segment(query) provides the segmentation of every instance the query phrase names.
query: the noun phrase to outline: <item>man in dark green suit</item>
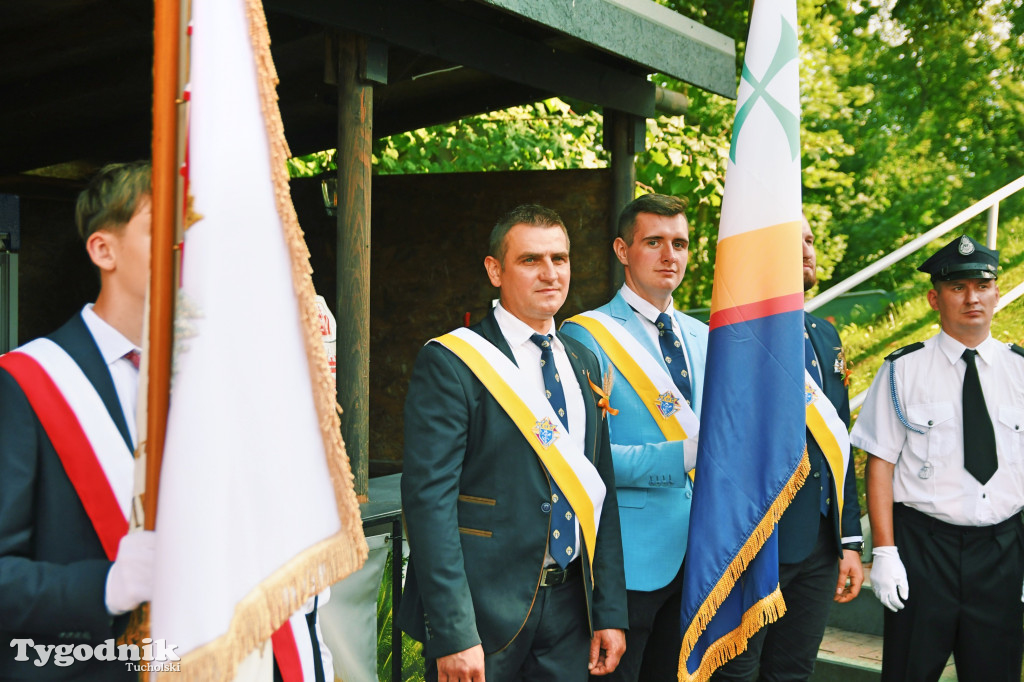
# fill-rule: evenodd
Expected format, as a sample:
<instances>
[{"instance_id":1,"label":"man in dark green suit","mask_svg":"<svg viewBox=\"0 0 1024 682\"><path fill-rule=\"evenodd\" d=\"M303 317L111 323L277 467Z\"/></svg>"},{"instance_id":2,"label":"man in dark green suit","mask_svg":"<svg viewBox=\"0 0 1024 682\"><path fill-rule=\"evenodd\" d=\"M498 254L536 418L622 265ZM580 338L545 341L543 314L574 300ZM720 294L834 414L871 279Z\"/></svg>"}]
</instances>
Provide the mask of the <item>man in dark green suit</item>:
<instances>
[{"instance_id":1,"label":"man in dark green suit","mask_svg":"<svg viewBox=\"0 0 1024 682\"><path fill-rule=\"evenodd\" d=\"M608 432L593 384L601 385L600 368L592 353L573 339L556 334L553 317L565 300L569 284L569 244L563 221L553 212L538 206L522 206L507 214L494 228L485 265L491 283L501 289L500 303L479 325L438 338L421 349L414 368L406 403L402 499L411 550L405 593L398 618L403 629L424 644L428 681L579 680L613 671L625 647L623 630L628 622L621 544ZM490 356L493 369L509 381L505 394L484 381L451 339L458 337ZM537 408L525 418L508 405L521 399ZM568 468L548 454L550 444L567 453ZM554 417L535 420L549 409Z\"/></svg>"}]
</instances>

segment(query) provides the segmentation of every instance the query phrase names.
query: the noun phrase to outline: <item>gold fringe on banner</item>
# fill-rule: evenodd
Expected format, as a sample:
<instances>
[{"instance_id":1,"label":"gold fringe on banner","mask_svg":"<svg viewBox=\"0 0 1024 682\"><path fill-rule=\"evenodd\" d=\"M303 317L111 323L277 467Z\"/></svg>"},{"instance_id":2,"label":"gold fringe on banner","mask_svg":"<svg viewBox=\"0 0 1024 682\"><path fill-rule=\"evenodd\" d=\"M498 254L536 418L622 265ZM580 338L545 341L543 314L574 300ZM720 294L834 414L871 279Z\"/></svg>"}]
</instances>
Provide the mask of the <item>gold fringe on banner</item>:
<instances>
[{"instance_id":1,"label":"gold fringe on banner","mask_svg":"<svg viewBox=\"0 0 1024 682\"><path fill-rule=\"evenodd\" d=\"M363 560L368 553L362 531L361 517L354 490L354 479L341 435L334 382L327 369L328 363L321 336L315 289L312 280L312 268L309 263L310 254L292 202L287 167L290 155L277 102L276 86L278 81L270 50L270 38L261 0L246 0L252 44L256 63L261 101L270 149L270 163L277 207L292 262L292 276L298 302L314 395L339 512L344 527L351 527L353 538L358 537Z\"/></svg>"},{"instance_id":2,"label":"gold fringe on banner","mask_svg":"<svg viewBox=\"0 0 1024 682\"><path fill-rule=\"evenodd\" d=\"M277 102L277 75L270 52L270 38L261 0L245 0L262 109L270 150L270 163L276 204L292 264L292 274L316 407L341 527L339 532L304 551L275 572L237 604L228 633L181 658L180 672L167 673L176 682L212 682L232 679L240 661L263 643L310 598L360 568L368 555L350 464L341 435L335 387L327 368L327 359L321 336L308 249L292 203L286 163L290 155Z\"/></svg>"},{"instance_id":3,"label":"gold fringe on banner","mask_svg":"<svg viewBox=\"0 0 1024 682\"><path fill-rule=\"evenodd\" d=\"M688 672L686 664L698 640L721 605L733 589L739 578L770 536L776 524L805 481L811 471L806 446L799 464L790 478L703 603L688 626L683 638L678 665L678 678L680 682L706 682L715 670L747 649L747 639L764 626L775 621L785 613L785 606L778 588L745 612L738 627L710 646L703 656L696 672L692 675Z\"/></svg>"},{"instance_id":4,"label":"gold fringe on banner","mask_svg":"<svg viewBox=\"0 0 1024 682\"><path fill-rule=\"evenodd\" d=\"M165 675L175 682L222 682L233 678L240 661L262 644L267 643L275 631L306 603L308 599L359 568L365 559L365 539L361 544L364 551L360 553L356 544L343 528L341 532L305 550L276 571L238 603L228 631L222 636L182 657L179 671L160 673L160 679Z\"/></svg>"}]
</instances>

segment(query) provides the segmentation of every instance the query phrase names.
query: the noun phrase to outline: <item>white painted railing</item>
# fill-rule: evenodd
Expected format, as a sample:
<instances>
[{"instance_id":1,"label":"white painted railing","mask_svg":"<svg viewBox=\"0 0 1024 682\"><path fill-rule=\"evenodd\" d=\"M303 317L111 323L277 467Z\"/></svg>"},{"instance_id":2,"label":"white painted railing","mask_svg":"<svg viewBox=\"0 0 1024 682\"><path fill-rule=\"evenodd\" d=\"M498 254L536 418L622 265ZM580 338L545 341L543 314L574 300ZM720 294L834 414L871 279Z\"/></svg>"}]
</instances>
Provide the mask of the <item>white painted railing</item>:
<instances>
[{"instance_id":1,"label":"white painted railing","mask_svg":"<svg viewBox=\"0 0 1024 682\"><path fill-rule=\"evenodd\" d=\"M922 248L938 238L953 230L972 218L987 210L988 214L986 246L992 249L997 248L998 212L1000 202L1007 197L1024 188L1024 176L1022 176L935 227L839 283L807 301L804 310L812 311L850 291L856 286L880 273L890 266ZM996 313L1020 297L1024 295L1024 281L1008 292L1001 295L999 303L995 309ZM863 404L867 391L863 391L851 399L851 410L855 410Z\"/></svg>"}]
</instances>

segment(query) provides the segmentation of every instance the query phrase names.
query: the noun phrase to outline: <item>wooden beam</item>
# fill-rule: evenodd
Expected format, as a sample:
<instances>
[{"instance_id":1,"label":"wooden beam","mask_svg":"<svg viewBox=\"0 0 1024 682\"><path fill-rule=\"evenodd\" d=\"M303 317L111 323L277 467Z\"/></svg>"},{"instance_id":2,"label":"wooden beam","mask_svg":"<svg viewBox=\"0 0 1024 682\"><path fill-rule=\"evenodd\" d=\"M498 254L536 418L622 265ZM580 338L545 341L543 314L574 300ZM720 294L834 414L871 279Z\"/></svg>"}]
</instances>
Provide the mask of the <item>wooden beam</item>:
<instances>
[{"instance_id":1,"label":"wooden beam","mask_svg":"<svg viewBox=\"0 0 1024 682\"><path fill-rule=\"evenodd\" d=\"M266 0L265 7L368 36L461 65L481 70L517 83L646 116L654 116L654 85L648 81L644 67L634 66L629 70L608 64L607 55L600 61L582 56L526 35L508 30L497 22L488 22L444 4L419 0L338 0L329 4L318 0Z\"/></svg>"},{"instance_id":2,"label":"wooden beam","mask_svg":"<svg viewBox=\"0 0 1024 682\"><path fill-rule=\"evenodd\" d=\"M346 32L339 37L337 78L338 96L337 186L338 190L337 223L337 291L336 306L338 354L337 381L339 403L342 407L342 433L354 476L355 491L361 501L368 500L369 424L370 273L370 218L373 87L359 81L360 62L365 57L366 37Z\"/></svg>"}]
</instances>

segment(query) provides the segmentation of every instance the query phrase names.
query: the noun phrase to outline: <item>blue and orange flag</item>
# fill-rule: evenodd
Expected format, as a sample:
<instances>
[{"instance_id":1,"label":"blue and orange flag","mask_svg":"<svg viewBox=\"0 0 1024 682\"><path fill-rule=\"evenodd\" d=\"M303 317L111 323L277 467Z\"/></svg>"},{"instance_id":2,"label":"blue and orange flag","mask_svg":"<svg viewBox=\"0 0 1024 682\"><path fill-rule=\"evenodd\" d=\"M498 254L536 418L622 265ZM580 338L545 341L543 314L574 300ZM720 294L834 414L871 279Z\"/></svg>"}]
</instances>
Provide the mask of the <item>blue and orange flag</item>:
<instances>
[{"instance_id":1,"label":"blue and orange flag","mask_svg":"<svg viewBox=\"0 0 1024 682\"><path fill-rule=\"evenodd\" d=\"M753 8L732 137L717 250L702 421L683 592L679 680L707 680L713 671L745 649L749 637L784 613L785 607L779 587L776 523L806 477L803 347L803 288L801 268L801 189L797 20L795 0L758 0Z\"/></svg>"}]
</instances>

